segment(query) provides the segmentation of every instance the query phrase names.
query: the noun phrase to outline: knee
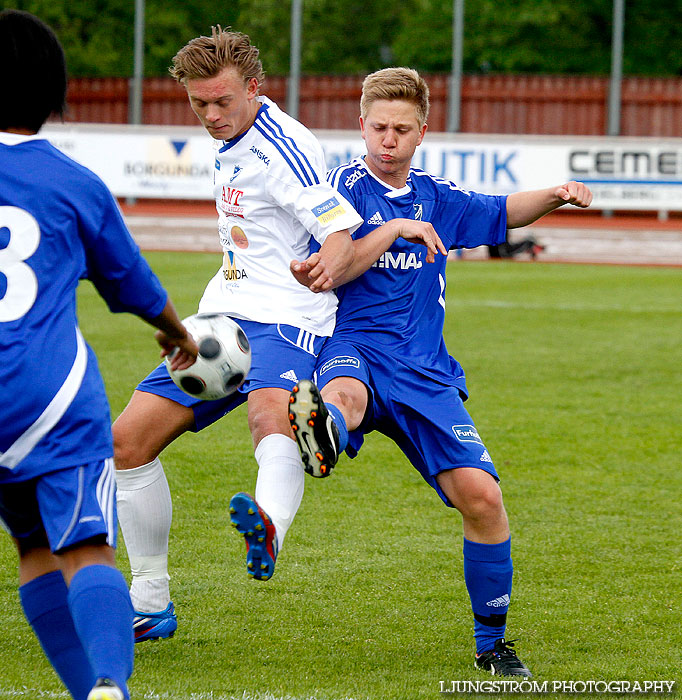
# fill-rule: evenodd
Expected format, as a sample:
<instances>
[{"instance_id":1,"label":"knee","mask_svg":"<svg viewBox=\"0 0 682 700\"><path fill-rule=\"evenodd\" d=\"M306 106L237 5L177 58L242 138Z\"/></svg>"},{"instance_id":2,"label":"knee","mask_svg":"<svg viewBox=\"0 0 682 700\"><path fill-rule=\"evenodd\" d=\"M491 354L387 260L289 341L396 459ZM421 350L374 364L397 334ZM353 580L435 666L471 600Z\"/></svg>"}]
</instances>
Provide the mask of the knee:
<instances>
[{"instance_id":1,"label":"knee","mask_svg":"<svg viewBox=\"0 0 682 700\"><path fill-rule=\"evenodd\" d=\"M146 455L143 443L133 425L122 415L114 423L112 427L114 450L114 458L116 469L130 469L152 461L157 455Z\"/></svg>"},{"instance_id":2,"label":"knee","mask_svg":"<svg viewBox=\"0 0 682 700\"><path fill-rule=\"evenodd\" d=\"M253 401L249 398L248 419L248 424L253 440L254 446L258 445L263 438L273 434L282 434L293 438L288 418L288 396L283 392L279 394L263 395Z\"/></svg>"},{"instance_id":3,"label":"knee","mask_svg":"<svg viewBox=\"0 0 682 700\"><path fill-rule=\"evenodd\" d=\"M479 470L453 469L438 476L441 487L452 503L460 512L465 519L472 522L489 523L497 522L506 518L501 489L495 479L490 475Z\"/></svg>"},{"instance_id":4,"label":"knee","mask_svg":"<svg viewBox=\"0 0 682 700\"><path fill-rule=\"evenodd\" d=\"M463 493L460 503L457 507L468 520L479 522L495 522L502 518L506 518L501 491L499 486L495 483L486 487L472 489Z\"/></svg>"},{"instance_id":5,"label":"knee","mask_svg":"<svg viewBox=\"0 0 682 700\"><path fill-rule=\"evenodd\" d=\"M346 422L348 429L352 430L358 427L361 423L365 414L368 400L366 387L358 381L359 386L343 387L330 387L327 392L323 390L322 397L325 402L332 404L340 410Z\"/></svg>"}]
</instances>

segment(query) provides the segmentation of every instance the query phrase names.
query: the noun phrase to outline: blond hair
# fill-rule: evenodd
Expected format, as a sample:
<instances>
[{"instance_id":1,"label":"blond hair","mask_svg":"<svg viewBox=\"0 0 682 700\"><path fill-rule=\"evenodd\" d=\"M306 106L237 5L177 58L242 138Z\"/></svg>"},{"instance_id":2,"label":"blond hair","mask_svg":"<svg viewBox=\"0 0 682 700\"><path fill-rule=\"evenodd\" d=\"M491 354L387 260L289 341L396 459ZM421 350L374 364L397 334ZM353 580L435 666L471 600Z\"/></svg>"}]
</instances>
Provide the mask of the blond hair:
<instances>
[{"instance_id":1,"label":"blond hair","mask_svg":"<svg viewBox=\"0 0 682 700\"><path fill-rule=\"evenodd\" d=\"M365 120L372 103L378 100L407 100L415 105L417 119L421 128L426 123L429 111L429 89L427 84L415 69L401 67L393 67L380 70L370 74L363 80L361 103L361 116Z\"/></svg>"},{"instance_id":2,"label":"blond hair","mask_svg":"<svg viewBox=\"0 0 682 700\"><path fill-rule=\"evenodd\" d=\"M254 77L260 86L264 79L264 72L259 56L259 50L251 44L250 39L246 34L230 31L229 27L223 31L220 25L212 26L212 35L196 37L181 48L173 58L169 71L174 78L183 85L191 79L216 77L225 67L235 67L246 83Z\"/></svg>"}]
</instances>

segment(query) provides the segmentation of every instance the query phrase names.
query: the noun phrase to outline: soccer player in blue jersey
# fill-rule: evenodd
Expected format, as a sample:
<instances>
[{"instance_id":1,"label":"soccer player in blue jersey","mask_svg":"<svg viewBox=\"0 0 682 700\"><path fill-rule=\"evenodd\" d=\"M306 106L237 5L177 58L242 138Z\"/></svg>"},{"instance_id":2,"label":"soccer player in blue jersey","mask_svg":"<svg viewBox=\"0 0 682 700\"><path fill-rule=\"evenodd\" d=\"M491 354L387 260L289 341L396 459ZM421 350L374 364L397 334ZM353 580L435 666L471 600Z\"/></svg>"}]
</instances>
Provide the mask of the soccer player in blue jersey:
<instances>
[{"instance_id":1,"label":"soccer player in blue jersey","mask_svg":"<svg viewBox=\"0 0 682 700\"><path fill-rule=\"evenodd\" d=\"M427 85L414 69L388 68L369 75L363 83L360 125L368 154L330 172L328 179L364 218L364 224L355 232L355 262L337 282L352 280L337 289L339 302L336 330L319 355L316 369L317 385L301 380L291 394L289 416L307 472L315 476L327 476L343 450L356 457L366 434L375 429L392 438L446 505L458 509L463 519L465 580L473 609L477 667L499 675L531 676L504 636L512 583L511 534L494 463L463 403L468 398L464 373L458 362L449 355L442 334L445 315L446 257L442 248L434 264L427 263L424 250L397 235L409 221L430 222L446 249L500 244L506 240L507 229L526 225L566 203L585 208L591 201L591 192L582 183L572 182L548 189L502 196L489 196L461 190L453 183L411 167L412 156L425 135L429 104Z\"/></svg>"},{"instance_id":2,"label":"soccer player in blue jersey","mask_svg":"<svg viewBox=\"0 0 682 700\"><path fill-rule=\"evenodd\" d=\"M122 700L129 698L126 684L133 667L133 611L125 580L115 567L116 519L112 436L107 399L95 356L80 333L76 315L76 289L80 279L91 280L112 311L131 311L154 325L164 354L178 346L173 363L178 369L192 364L198 348L179 321L167 294L143 258L125 226L114 198L99 178L61 153L37 134L49 115L64 113L67 78L63 51L53 31L30 13L5 9L0 15L0 63L4 95L0 109L0 401L0 522L15 540L19 556L20 599L25 614L49 660L75 700Z\"/></svg>"}]
</instances>

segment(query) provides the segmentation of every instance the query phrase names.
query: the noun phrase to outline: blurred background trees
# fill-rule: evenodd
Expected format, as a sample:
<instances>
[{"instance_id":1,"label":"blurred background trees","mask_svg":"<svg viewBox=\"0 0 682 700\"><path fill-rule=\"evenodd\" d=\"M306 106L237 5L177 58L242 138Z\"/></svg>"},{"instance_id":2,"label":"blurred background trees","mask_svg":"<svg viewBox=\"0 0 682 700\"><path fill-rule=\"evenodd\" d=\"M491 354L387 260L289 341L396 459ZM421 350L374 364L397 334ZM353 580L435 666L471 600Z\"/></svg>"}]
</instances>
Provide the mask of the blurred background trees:
<instances>
[{"instance_id":1,"label":"blurred background trees","mask_svg":"<svg viewBox=\"0 0 682 700\"><path fill-rule=\"evenodd\" d=\"M466 0L463 57L464 73L531 73L608 75L610 68L612 0ZM303 11L303 43L301 61L303 74L363 74L388 65L410 65L425 73L450 72L451 61L452 0L372 0L305 0ZM181 46L194 36L208 33L212 24L221 24L248 33L259 48L268 75L287 75L289 67L290 0L234 0L221 6L213 0L146 0L145 69L146 76L166 75L170 59ZM55 29L66 50L71 76L131 76L133 69L134 0L18 0L11 5L37 14ZM626 0L624 74L647 76L682 76L682 2L678 0Z\"/></svg>"}]
</instances>

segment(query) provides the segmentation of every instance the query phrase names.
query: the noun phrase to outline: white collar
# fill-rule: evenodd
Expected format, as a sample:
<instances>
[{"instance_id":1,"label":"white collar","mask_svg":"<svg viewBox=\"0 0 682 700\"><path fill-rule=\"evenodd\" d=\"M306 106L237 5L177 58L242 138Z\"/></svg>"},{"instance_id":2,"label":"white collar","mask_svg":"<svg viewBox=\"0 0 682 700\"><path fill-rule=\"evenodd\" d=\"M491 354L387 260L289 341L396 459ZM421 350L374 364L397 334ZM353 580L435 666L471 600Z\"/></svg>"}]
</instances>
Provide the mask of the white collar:
<instances>
[{"instance_id":1,"label":"white collar","mask_svg":"<svg viewBox=\"0 0 682 700\"><path fill-rule=\"evenodd\" d=\"M400 188L396 188L386 182L374 174L367 164L363 155L358 158L362 165L369 175L382 185L389 191L384 195L390 198L395 198L411 192L411 188L409 184L407 184Z\"/></svg>"},{"instance_id":2,"label":"white collar","mask_svg":"<svg viewBox=\"0 0 682 700\"><path fill-rule=\"evenodd\" d=\"M30 141L41 140L47 140L38 134L31 134L31 135L11 133L10 132L0 131L0 143L7 145L15 145Z\"/></svg>"}]
</instances>

